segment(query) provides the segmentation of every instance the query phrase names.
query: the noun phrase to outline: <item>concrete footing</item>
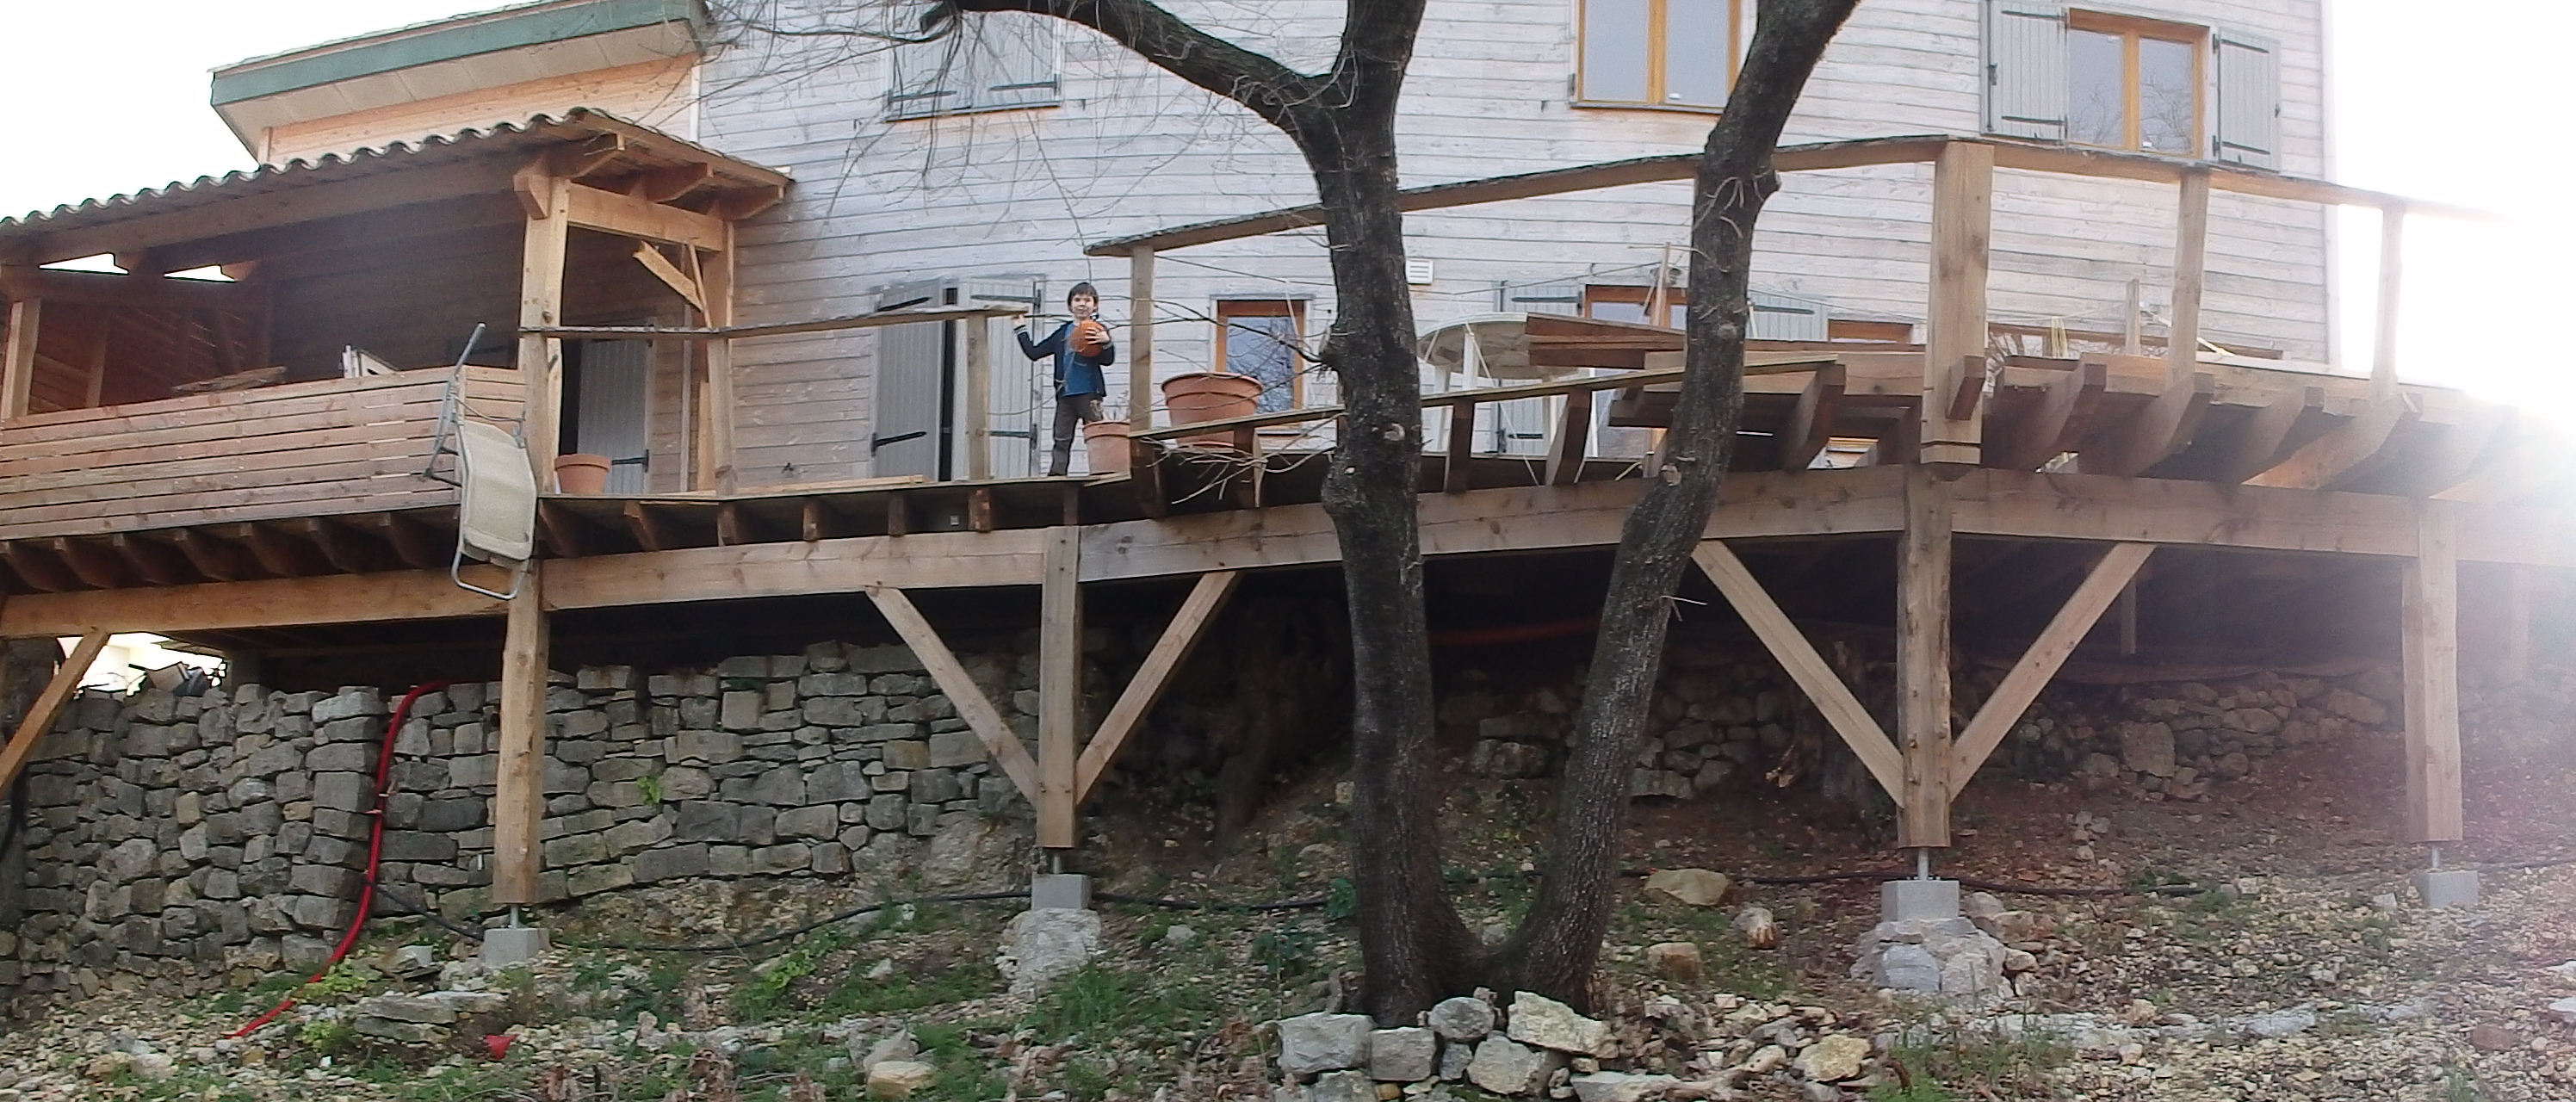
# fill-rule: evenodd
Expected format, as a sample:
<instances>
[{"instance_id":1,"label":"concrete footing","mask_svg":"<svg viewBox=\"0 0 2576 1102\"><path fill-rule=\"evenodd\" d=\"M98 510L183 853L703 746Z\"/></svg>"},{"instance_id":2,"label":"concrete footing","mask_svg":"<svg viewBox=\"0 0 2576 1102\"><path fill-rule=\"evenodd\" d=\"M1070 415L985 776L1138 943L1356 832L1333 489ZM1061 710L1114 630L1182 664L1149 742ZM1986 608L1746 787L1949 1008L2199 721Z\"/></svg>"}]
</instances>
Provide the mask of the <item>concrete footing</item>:
<instances>
[{"instance_id":1,"label":"concrete footing","mask_svg":"<svg viewBox=\"0 0 2576 1102\"><path fill-rule=\"evenodd\" d=\"M546 952L550 946L547 929L539 927L502 927L484 930L479 962L487 969L501 969L524 963Z\"/></svg>"},{"instance_id":2,"label":"concrete footing","mask_svg":"<svg viewBox=\"0 0 2576 1102\"><path fill-rule=\"evenodd\" d=\"M1089 909L1091 905L1091 882L1088 876L1076 874L1040 874L1033 879L1031 894L1031 909Z\"/></svg>"},{"instance_id":3,"label":"concrete footing","mask_svg":"<svg viewBox=\"0 0 2576 1102\"><path fill-rule=\"evenodd\" d=\"M2436 909L2476 905L2480 900L2481 892L2479 876L2475 870L2448 869L2420 872L2411 879L2425 907Z\"/></svg>"},{"instance_id":4,"label":"concrete footing","mask_svg":"<svg viewBox=\"0 0 2576 1102\"><path fill-rule=\"evenodd\" d=\"M1900 922L1920 920L1935 921L1956 917L1960 914L1959 882L1947 879L1902 879L1883 882L1881 886L1882 922Z\"/></svg>"}]
</instances>

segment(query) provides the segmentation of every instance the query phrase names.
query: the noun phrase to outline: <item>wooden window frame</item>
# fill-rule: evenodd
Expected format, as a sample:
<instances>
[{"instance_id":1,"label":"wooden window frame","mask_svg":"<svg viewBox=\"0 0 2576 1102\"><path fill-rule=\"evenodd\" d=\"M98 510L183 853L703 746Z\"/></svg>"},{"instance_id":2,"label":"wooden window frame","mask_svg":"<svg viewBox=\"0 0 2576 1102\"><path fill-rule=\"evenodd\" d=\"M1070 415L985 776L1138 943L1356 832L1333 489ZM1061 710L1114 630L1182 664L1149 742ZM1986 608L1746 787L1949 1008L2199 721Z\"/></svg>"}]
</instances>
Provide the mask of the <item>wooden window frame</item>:
<instances>
[{"instance_id":1,"label":"wooden window frame","mask_svg":"<svg viewBox=\"0 0 2576 1102\"><path fill-rule=\"evenodd\" d=\"M1293 355L1289 398L1290 408L1304 408L1306 375L1303 361L1302 342L1306 326L1306 301L1294 298L1244 298L1240 299L1217 299L1214 304L1215 338L1211 368L1215 373L1228 374L1228 345L1232 321L1237 318L1253 318L1288 317L1292 324L1292 337L1300 347Z\"/></svg>"},{"instance_id":2,"label":"wooden window frame","mask_svg":"<svg viewBox=\"0 0 2576 1102\"><path fill-rule=\"evenodd\" d=\"M2189 154L2157 154L2202 159L2207 153L2208 68L2212 27L2090 10L2068 8L2066 28L2070 32L2083 31L2120 37L2121 41L2123 108L2123 142L2113 147L2070 141L2069 144L2142 152L2140 39L2154 39L2192 46L2192 129Z\"/></svg>"},{"instance_id":3,"label":"wooden window frame","mask_svg":"<svg viewBox=\"0 0 2576 1102\"><path fill-rule=\"evenodd\" d=\"M1645 58L1647 78L1646 98L1641 101L1591 99L1582 75L1583 39L1589 20L1590 0L1580 0L1576 6L1575 35L1575 86L1577 94L1570 105L1577 107L1629 110L1657 110L1704 114L1721 113L1722 106L1668 104L1665 65L1668 54L1666 36L1669 0L1649 0ZM1727 80L1730 90L1741 69L1746 41L1746 14L1748 6L1758 0L1727 0Z\"/></svg>"}]
</instances>

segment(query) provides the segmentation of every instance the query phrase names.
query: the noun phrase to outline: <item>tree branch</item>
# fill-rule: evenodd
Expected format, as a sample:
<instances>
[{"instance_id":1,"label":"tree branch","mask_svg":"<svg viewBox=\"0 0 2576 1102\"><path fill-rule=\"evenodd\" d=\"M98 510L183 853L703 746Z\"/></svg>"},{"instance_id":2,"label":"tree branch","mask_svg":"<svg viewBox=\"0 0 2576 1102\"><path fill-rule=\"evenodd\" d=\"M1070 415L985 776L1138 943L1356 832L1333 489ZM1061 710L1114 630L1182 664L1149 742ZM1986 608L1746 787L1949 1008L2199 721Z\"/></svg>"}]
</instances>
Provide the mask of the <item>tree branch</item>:
<instances>
[{"instance_id":1,"label":"tree branch","mask_svg":"<svg viewBox=\"0 0 2576 1102\"><path fill-rule=\"evenodd\" d=\"M953 20L958 12L1022 12L1051 16L1092 28L1156 65L1204 89L1241 104L1296 139L1317 134L1319 118L1312 112L1326 88L1324 81L1298 73L1268 57L1237 46L1192 25L1149 0L943 0L933 15ZM1365 0L1353 0L1355 8L1368 6Z\"/></svg>"}]
</instances>

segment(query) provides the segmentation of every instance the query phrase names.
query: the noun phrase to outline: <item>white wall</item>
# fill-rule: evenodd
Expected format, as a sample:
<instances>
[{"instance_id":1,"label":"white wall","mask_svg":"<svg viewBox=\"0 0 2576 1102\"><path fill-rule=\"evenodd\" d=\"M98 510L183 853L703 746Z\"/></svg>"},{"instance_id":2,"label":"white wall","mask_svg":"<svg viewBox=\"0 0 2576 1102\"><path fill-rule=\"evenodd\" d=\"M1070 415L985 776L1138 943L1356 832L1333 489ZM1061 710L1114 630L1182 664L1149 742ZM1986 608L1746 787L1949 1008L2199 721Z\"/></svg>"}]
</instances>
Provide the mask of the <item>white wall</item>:
<instances>
[{"instance_id":1,"label":"white wall","mask_svg":"<svg viewBox=\"0 0 2576 1102\"><path fill-rule=\"evenodd\" d=\"M887 56L838 43L747 35L711 56L703 77L702 138L723 151L793 172L791 199L742 230L741 318L750 323L862 311L877 284L942 275L1039 272L1056 295L1077 278L1100 283L1113 321L1125 320L1126 261L1082 257L1085 243L1311 201L1313 188L1288 142L1248 114L1153 68L1085 29L1064 28L1060 107L886 123ZM1415 185L1698 149L1710 119L1692 113L1576 108L1567 102L1575 45L1573 0L1432 0L1401 118L1405 183ZM1991 311L1998 320L2115 329L2125 282L2141 278L2151 303L2163 301L2173 233L2170 188L2001 172L1997 183ZM1434 260L1439 278L1414 300L1423 323L1492 309L1494 281L1634 282L1685 234L1686 186L1671 183L1415 216L1407 225L1410 255ZM1920 319L1928 237L1929 166L1896 166L1793 176L1763 218L1756 286L1826 299L1843 315ZM1925 133L1976 134L1981 120L1980 0L1868 0L1827 54L1785 139L1796 142ZM748 485L868 474L869 334L782 339L740 349L739 475ZM2324 217L2312 207L2222 195L2215 197L2204 332L2322 359L2326 337ZM1206 368L1217 297L1311 296L1310 332L1330 321L1330 291L1319 229L1168 253L1157 268L1156 368L1164 375ZM2283 44L2283 171L2314 176L2323 169L2320 0L2178 0L2117 10L2259 31ZM1255 5L1191 0L1170 6L1244 44L1313 67L1329 56L1341 4L1304 0ZM784 11L775 20L849 17Z\"/></svg>"}]
</instances>

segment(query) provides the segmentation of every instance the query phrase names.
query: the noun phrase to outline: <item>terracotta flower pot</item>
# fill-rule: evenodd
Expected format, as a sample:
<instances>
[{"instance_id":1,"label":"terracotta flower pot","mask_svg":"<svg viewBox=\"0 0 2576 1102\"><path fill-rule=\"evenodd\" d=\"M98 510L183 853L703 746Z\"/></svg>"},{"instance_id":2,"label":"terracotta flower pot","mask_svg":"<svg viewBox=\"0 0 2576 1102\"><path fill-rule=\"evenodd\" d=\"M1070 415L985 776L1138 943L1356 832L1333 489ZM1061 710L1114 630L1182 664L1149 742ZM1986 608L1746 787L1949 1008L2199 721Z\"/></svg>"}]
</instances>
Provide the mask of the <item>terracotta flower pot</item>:
<instances>
[{"instance_id":1,"label":"terracotta flower pot","mask_svg":"<svg viewBox=\"0 0 2576 1102\"><path fill-rule=\"evenodd\" d=\"M611 461L607 456L583 453L561 455L555 462L556 481L560 493L591 495L605 493Z\"/></svg>"},{"instance_id":2,"label":"terracotta flower pot","mask_svg":"<svg viewBox=\"0 0 2576 1102\"><path fill-rule=\"evenodd\" d=\"M1130 441L1129 424L1125 419L1087 422L1082 429L1087 452L1089 474L1104 475L1126 473L1130 468Z\"/></svg>"},{"instance_id":3,"label":"terracotta flower pot","mask_svg":"<svg viewBox=\"0 0 2576 1102\"><path fill-rule=\"evenodd\" d=\"M1185 425L1252 415L1257 411L1262 385L1259 380L1243 375L1203 372L1186 374L1164 380L1162 384L1166 405L1174 425ZM1181 443L1205 446L1231 446L1236 435L1230 431L1183 437Z\"/></svg>"}]
</instances>

